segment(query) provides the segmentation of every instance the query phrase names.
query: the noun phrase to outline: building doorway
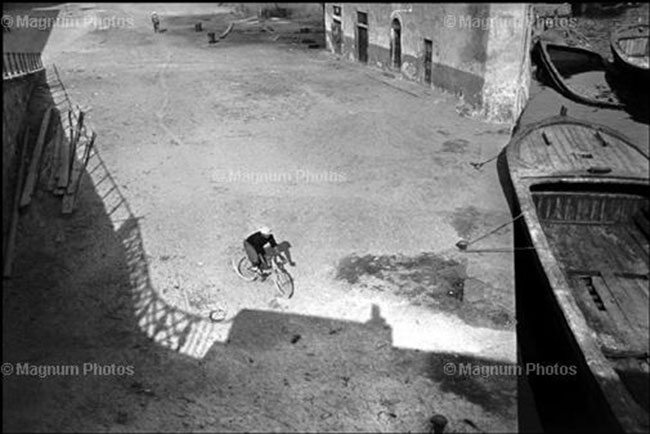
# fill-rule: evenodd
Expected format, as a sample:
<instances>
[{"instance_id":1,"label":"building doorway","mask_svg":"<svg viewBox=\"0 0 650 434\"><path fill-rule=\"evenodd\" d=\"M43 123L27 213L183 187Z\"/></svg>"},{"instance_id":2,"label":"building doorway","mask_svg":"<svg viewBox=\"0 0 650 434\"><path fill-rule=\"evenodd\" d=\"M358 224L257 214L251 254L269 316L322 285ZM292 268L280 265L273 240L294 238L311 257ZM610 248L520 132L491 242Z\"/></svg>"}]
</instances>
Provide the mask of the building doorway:
<instances>
[{"instance_id":1,"label":"building doorway","mask_svg":"<svg viewBox=\"0 0 650 434\"><path fill-rule=\"evenodd\" d=\"M391 31L391 48L392 66L396 69L401 69L401 25L399 20L396 18L392 20Z\"/></svg>"},{"instance_id":2,"label":"building doorway","mask_svg":"<svg viewBox=\"0 0 650 434\"><path fill-rule=\"evenodd\" d=\"M357 51L358 61L363 63L367 63L368 59L368 24L367 13L361 12L357 12Z\"/></svg>"},{"instance_id":3,"label":"building doorway","mask_svg":"<svg viewBox=\"0 0 650 434\"><path fill-rule=\"evenodd\" d=\"M426 84L431 85L432 81L432 41L425 38L424 43L425 48L424 59L424 80Z\"/></svg>"},{"instance_id":4,"label":"building doorway","mask_svg":"<svg viewBox=\"0 0 650 434\"><path fill-rule=\"evenodd\" d=\"M357 39L358 60L363 63L367 63L368 57L367 53L368 49L368 37L367 28L359 26L358 29L358 41Z\"/></svg>"}]
</instances>

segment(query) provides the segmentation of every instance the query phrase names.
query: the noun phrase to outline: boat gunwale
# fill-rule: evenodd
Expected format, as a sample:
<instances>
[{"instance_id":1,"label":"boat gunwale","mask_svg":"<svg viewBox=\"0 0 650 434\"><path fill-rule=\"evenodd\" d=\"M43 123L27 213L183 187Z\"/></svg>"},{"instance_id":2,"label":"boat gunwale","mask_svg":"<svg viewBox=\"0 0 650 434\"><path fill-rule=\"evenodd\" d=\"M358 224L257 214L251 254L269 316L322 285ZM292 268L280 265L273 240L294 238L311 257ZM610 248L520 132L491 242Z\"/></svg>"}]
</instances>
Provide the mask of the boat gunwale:
<instances>
[{"instance_id":1,"label":"boat gunwale","mask_svg":"<svg viewBox=\"0 0 650 434\"><path fill-rule=\"evenodd\" d=\"M598 129L620 138L648 158L648 156L623 135L607 127L563 116L555 116L530 125L516 134L506 148L506 156L509 173L523 221L554 298L577 344L605 399L622 428L629 432L648 431L648 414L633 397L614 368L612 362L605 357L594 331L588 324L568 281L568 276L563 272L558 260L552 252L549 242L540 222L534 202L531 188L535 185L554 183L584 183L627 186L634 185L647 186L649 181L648 177L637 177L623 180L610 177L592 176L579 178L550 176L520 176L521 172L512 164L520 161L518 152L523 140L536 129L558 123L573 123Z\"/></svg>"}]
</instances>

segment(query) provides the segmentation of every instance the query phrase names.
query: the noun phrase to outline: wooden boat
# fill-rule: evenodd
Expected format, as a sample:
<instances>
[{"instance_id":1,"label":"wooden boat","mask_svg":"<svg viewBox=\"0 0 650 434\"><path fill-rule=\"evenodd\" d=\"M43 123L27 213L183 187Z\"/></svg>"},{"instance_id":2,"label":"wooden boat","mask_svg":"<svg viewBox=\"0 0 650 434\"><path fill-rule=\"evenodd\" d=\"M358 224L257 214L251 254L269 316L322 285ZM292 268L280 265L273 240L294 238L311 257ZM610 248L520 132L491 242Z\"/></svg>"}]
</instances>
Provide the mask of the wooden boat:
<instances>
[{"instance_id":1,"label":"wooden boat","mask_svg":"<svg viewBox=\"0 0 650 434\"><path fill-rule=\"evenodd\" d=\"M650 68L650 44L648 43L650 34L650 27L645 23L636 25L618 28L611 35L610 45L615 63L623 70L647 78Z\"/></svg>"},{"instance_id":2,"label":"wooden boat","mask_svg":"<svg viewBox=\"0 0 650 434\"><path fill-rule=\"evenodd\" d=\"M581 103L607 108L623 108L624 104L616 94L607 81L608 66L606 61L597 53L586 48L557 44L542 40L538 40L535 46L535 53L541 68L545 71L550 81L559 92L571 99Z\"/></svg>"},{"instance_id":3,"label":"wooden boat","mask_svg":"<svg viewBox=\"0 0 650 434\"><path fill-rule=\"evenodd\" d=\"M515 229L515 247L534 247L515 254L518 322L537 321L537 339L548 340L550 352L567 347L566 354L551 357L546 354L539 359L550 363L556 357L576 365L584 375L579 384L573 382L570 389L582 388L580 392L565 400L557 411L571 412L566 403L590 400L586 420L592 420L597 431L648 432L649 353L649 295L648 291L650 222L649 156L647 151L612 129L563 116L556 116L524 128L515 136L506 149L507 166L516 201L514 211L522 214ZM564 399L559 390L554 388L550 402ZM522 346L527 338L520 332L518 340ZM534 352L542 343L531 341ZM519 309L528 309L523 316Z\"/></svg>"}]
</instances>

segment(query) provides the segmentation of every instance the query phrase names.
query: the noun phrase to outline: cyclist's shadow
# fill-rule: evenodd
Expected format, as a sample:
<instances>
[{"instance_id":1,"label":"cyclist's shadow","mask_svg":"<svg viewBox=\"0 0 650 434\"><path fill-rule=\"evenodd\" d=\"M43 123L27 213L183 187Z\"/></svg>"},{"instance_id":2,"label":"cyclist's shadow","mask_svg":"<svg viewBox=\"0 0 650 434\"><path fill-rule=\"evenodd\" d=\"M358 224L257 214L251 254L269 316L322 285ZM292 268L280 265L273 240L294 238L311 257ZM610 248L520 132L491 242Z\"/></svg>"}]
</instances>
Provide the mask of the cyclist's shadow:
<instances>
[{"instance_id":1,"label":"cyclist's shadow","mask_svg":"<svg viewBox=\"0 0 650 434\"><path fill-rule=\"evenodd\" d=\"M283 241L277 245L277 251L283 255L288 261L291 266L295 266L295 262L292 259L291 253L290 250L291 246L290 242L286 241Z\"/></svg>"},{"instance_id":2,"label":"cyclist's shadow","mask_svg":"<svg viewBox=\"0 0 650 434\"><path fill-rule=\"evenodd\" d=\"M291 246L290 242L286 241L277 244L276 248L277 252L281 254L288 261L291 266L295 266L295 262L292 259L290 250ZM267 258L271 253L272 250L269 248L265 248Z\"/></svg>"}]
</instances>

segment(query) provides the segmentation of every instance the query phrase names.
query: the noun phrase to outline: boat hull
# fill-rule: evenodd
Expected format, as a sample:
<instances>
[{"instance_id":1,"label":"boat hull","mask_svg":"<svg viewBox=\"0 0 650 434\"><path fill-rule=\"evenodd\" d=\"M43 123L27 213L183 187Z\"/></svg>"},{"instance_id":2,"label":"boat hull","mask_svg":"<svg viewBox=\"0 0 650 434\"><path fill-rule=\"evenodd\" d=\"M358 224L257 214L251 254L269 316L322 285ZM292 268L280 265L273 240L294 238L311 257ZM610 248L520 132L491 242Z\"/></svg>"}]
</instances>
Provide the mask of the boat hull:
<instances>
[{"instance_id":1,"label":"boat hull","mask_svg":"<svg viewBox=\"0 0 650 434\"><path fill-rule=\"evenodd\" d=\"M534 49L536 58L540 66L551 83L561 94L579 103L606 108L623 109L625 105L611 88L607 80L608 72L608 65L599 54L584 48L555 44L540 40L536 44ZM597 82L584 86L572 83L568 75L591 73L599 75Z\"/></svg>"},{"instance_id":2,"label":"boat hull","mask_svg":"<svg viewBox=\"0 0 650 434\"><path fill-rule=\"evenodd\" d=\"M522 363L529 364L575 366L575 375L530 376L529 381L538 401L541 419L546 421L548 430L570 430L647 432L649 427L647 407L647 348L641 340L647 341L647 317L638 319L638 332L625 343L637 345L637 353L605 354L605 349L620 349L604 338L610 330L596 322L590 315L604 313L595 307L588 291L579 292L577 283L592 281L597 287L602 276L605 282L619 282L615 274L622 270L600 265L601 256L580 254L588 249L577 234L580 230L596 232L620 227L611 221L648 210L647 154L618 133L580 121L557 116L520 131L507 148L506 156L514 197L514 212L524 216L515 223L515 247L528 249L516 251L515 259L518 334ZM645 257L629 275L648 279L647 235L635 249L645 252ZM644 364L646 371L635 371L639 375L632 379L621 366L619 356ZM592 161L601 157L619 162L610 164L609 171L589 171ZM637 283L624 289L636 291L647 311L647 295ZM593 131L594 143L575 143L575 149L570 147L571 140L588 141ZM631 168L636 158L646 161ZM545 151L550 155L548 164L544 165ZM631 258L622 258L624 268ZM614 335L626 327L610 331ZM605 241L604 251L612 250ZM560 129L556 135L551 132L552 128ZM600 235L586 238L601 240ZM622 152L613 149L628 146Z\"/></svg>"},{"instance_id":3,"label":"boat hull","mask_svg":"<svg viewBox=\"0 0 650 434\"><path fill-rule=\"evenodd\" d=\"M615 63L618 68L630 75L635 79L648 79L650 76L650 60L648 40L650 32L648 25L636 25L618 29L613 32L610 42L610 46Z\"/></svg>"}]
</instances>

